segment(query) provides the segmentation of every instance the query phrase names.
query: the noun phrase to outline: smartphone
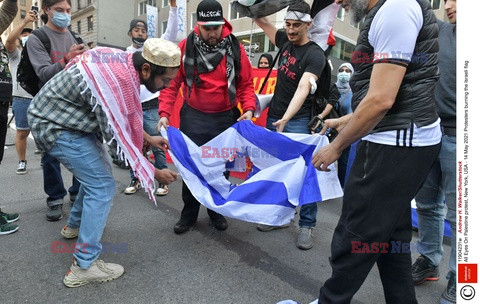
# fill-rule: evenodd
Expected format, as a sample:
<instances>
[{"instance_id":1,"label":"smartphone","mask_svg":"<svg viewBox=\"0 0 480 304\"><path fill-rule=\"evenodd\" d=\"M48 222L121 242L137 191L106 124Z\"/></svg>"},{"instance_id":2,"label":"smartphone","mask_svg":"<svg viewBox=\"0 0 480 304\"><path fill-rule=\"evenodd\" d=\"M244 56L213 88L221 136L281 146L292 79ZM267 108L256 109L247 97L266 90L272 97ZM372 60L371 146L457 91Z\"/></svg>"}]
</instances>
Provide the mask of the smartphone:
<instances>
[{"instance_id":1,"label":"smartphone","mask_svg":"<svg viewBox=\"0 0 480 304\"><path fill-rule=\"evenodd\" d=\"M31 8L32 11L35 11L35 15L38 15L39 7L34 5L32 5Z\"/></svg>"}]
</instances>

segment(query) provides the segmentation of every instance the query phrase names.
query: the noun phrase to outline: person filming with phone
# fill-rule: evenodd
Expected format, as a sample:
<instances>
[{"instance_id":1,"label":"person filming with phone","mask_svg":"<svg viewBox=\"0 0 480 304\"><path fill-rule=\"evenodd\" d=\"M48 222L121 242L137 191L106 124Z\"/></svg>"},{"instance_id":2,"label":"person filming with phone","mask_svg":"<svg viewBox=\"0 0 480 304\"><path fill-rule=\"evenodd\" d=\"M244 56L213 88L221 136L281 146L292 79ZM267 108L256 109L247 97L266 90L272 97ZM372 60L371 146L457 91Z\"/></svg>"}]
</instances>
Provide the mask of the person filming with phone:
<instances>
[{"instance_id":1,"label":"person filming with phone","mask_svg":"<svg viewBox=\"0 0 480 304\"><path fill-rule=\"evenodd\" d=\"M40 81L39 86L40 88L55 75L64 69L69 60L86 51L83 41L74 33L68 30L71 19L71 0L44 0L42 3L42 9L48 20L45 25L41 28L32 32L27 42L26 46L31 63ZM56 221L62 219L62 212L63 200L67 193L64 187L63 180L61 175L60 164L55 158L51 157L48 153L44 153L43 162L44 189L47 195L47 204L48 208L46 216L48 221ZM74 176L72 187L68 190L70 194L70 202L74 201L79 189L79 183ZM50 43L50 51L47 53L46 43Z\"/></svg>"}]
</instances>

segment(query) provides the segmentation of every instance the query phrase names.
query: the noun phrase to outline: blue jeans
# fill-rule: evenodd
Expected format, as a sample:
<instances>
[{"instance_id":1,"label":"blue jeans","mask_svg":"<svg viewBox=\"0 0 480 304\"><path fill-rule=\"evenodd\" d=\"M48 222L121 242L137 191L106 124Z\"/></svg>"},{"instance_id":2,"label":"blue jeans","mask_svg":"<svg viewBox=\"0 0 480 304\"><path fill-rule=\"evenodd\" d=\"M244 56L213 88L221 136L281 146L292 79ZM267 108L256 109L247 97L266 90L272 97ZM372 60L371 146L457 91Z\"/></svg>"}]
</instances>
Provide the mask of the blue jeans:
<instances>
[{"instance_id":1,"label":"blue jeans","mask_svg":"<svg viewBox=\"0 0 480 304\"><path fill-rule=\"evenodd\" d=\"M447 206L447 219L450 223L452 233L451 240L452 241L449 265L452 271L456 274L456 198L456 136L451 136L443 135L441 148L437 159L429 172L428 176L415 198L417 205L419 238L418 247L419 252L431 260L434 265L439 265L443 252L444 220L444 201Z\"/></svg>"},{"instance_id":2,"label":"blue jeans","mask_svg":"<svg viewBox=\"0 0 480 304\"><path fill-rule=\"evenodd\" d=\"M71 210L67 225L72 228L79 228L78 243L81 245L77 246L78 252L73 254L80 268L84 269L88 269L93 262L98 258L102 250L102 246L100 242L109 213L115 193L115 182L112 173L112 166L108 158L108 153L104 148L102 142L93 134L89 134L67 131L63 131L52 148L49 152L50 155L58 159L64 166L76 176L81 185L75 202Z\"/></svg>"},{"instance_id":3,"label":"blue jeans","mask_svg":"<svg viewBox=\"0 0 480 304\"><path fill-rule=\"evenodd\" d=\"M14 96L13 98L12 111L15 116L15 123L17 130L30 130L27 119L27 110L30 104L31 100L31 99L27 98L19 97Z\"/></svg>"},{"instance_id":4,"label":"blue jeans","mask_svg":"<svg viewBox=\"0 0 480 304\"><path fill-rule=\"evenodd\" d=\"M151 109L143 110L143 130L150 135L155 136L161 136L157 129L157 125L160 119L157 108ZM153 152L154 158L154 167L158 169L163 169L167 168L166 161L165 150L156 148L150 146L151 151ZM132 179L135 179L135 176L132 170L130 170L130 175Z\"/></svg>"},{"instance_id":5,"label":"blue jeans","mask_svg":"<svg viewBox=\"0 0 480 304\"><path fill-rule=\"evenodd\" d=\"M67 192L65 189L61 172L60 162L56 158L52 156L48 153L44 153L42 158L43 164L42 168L43 172L44 184L44 192L48 195L47 200L47 206L50 207L63 204L63 199ZM74 175L72 178L72 185L67 191L72 195L77 195L79 190L80 184Z\"/></svg>"},{"instance_id":6,"label":"blue jeans","mask_svg":"<svg viewBox=\"0 0 480 304\"><path fill-rule=\"evenodd\" d=\"M317 202L301 206L299 215L300 217L299 222L299 226L302 227L312 228L316 226L317 206ZM310 131L307 125L310 120L309 118L300 118L298 119L290 120L286 125L283 132L289 133L293 133L310 134ZM266 124L266 128L272 131L276 131L276 128L273 126L273 122L279 120L268 116Z\"/></svg>"}]
</instances>

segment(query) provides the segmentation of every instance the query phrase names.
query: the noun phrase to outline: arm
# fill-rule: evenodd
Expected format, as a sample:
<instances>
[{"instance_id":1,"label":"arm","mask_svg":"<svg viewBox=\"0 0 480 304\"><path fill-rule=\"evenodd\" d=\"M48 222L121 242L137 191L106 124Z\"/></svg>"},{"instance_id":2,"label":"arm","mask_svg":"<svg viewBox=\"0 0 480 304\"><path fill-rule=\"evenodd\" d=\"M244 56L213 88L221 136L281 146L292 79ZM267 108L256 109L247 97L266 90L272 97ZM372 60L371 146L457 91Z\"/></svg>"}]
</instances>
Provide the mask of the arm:
<instances>
[{"instance_id":1,"label":"arm","mask_svg":"<svg viewBox=\"0 0 480 304\"><path fill-rule=\"evenodd\" d=\"M237 98L241 104L244 114L237 121L248 119L246 120L251 120L253 116L256 106L256 99L253 84L252 68L248 57L242 45L240 43L240 51L241 57L240 61L242 66L237 82Z\"/></svg>"},{"instance_id":2,"label":"arm","mask_svg":"<svg viewBox=\"0 0 480 304\"><path fill-rule=\"evenodd\" d=\"M315 74L309 72L305 72L300 80L299 84L292 99L291 100L287 109L282 118L273 123L277 130L277 132L282 132L285 126L295 114L299 111L305 100L309 94L311 86L309 78L313 77L317 82L318 78Z\"/></svg>"},{"instance_id":3,"label":"arm","mask_svg":"<svg viewBox=\"0 0 480 304\"><path fill-rule=\"evenodd\" d=\"M24 20L16 27L12 30L7 39L5 43L5 47L7 51L7 52L11 53L15 51L16 49L16 43L22 31L26 26L29 23L33 22L37 20L37 18L34 11L29 11Z\"/></svg>"},{"instance_id":4,"label":"arm","mask_svg":"<svg viewBox=\"0 0 480 304\"><path fill-rule=\"evenodd\" d=\"M56 74L62 70L63 68L60 62L53 63L51 58L44 46L38 37L32 34L27 41L27 49L28 53L32 66L42 83L46 83L50 79Z\"/></svg>"},{"instance_id":5,"label":"arm","mask_svg":"<svg viewBox=\"0 0 480 304\"><path fill-rule=\"evenodd\" d=\"M177 11L176 0L171 0L170 3L170 9L169 14L166 31L165 32L161 37L163 39L173 42L176 40L178 31L178 26Z\"/></svg>"},{"instance_id":6,"label":"arm","mask_svg":"<svg viewBox=\"0 0 480 304\"><path fill-rule=\"evenodd\" d=\"M256 18L252 20L264 31L266 35L269 39L271 43L275 45L275 40L276 34L278 30L267 18L268 17L265 17L261 18Z\"/></svg>"},{"instance_id":7,"label":"arm","mask_svg":"<svg viewBox=\"0 0 480 304\"><path fill-rule=\"evenodd\" d=\"M325 132L327 128L334 128L341 131L335 140L330 144L319 150L314 156L312 161L314 166L318 169L324 171L329 171L327 167L336 160L338 159L344 149L348 147L355 141L368 134L380 121L388 111L392 107L406 71L406 67L388 63L377 63L374 66L370 80L370 87L365 97L360 103L355 112L339 119L327 120L321 134Z\"/></svg>"},{"instance_id":8,"label":"arm","mask_svg":"<svg viewBox=\"0 0 480 304\"><path fill-rule=\"evenodd\" d=\"M3 2L3 4L0 9L0 34L4 32L12 22L14 19L18 11L17 0L8 0Z\"/></svg>"}]
</instances>

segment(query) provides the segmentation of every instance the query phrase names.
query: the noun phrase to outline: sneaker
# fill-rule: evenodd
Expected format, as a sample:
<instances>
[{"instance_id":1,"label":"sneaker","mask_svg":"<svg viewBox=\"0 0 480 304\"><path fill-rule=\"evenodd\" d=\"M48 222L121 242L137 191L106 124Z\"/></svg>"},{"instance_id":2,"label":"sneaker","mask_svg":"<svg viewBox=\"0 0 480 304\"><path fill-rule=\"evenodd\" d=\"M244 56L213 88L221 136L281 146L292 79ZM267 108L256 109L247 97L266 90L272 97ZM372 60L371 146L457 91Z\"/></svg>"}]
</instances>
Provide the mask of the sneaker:
<instances>
[{"instance_id":1,"label":"sneaker","mask_svg":"<svg viewBox=\"0 0 480 304\"><path fill-rule=\"evenodd\" d=\"M47 210L46 217L48 221L57 221L61 219L63 217L62 204L58 205L55 205L51 207Z\"/></svg>"},{"instance_id":2,"label":"sneaker","mask_svg":"<svg viewBox=\"0 0 480 304\"><path fill-rule=\"evenodd\" d=\"M125 194L130 195L128 194L133 194L137 192L137 190L141 188L141 186L138 180L132 180L129 186L124 191Z\"/></svg>"},{"instance_id":3,"label":"sneaker","mask_svg":"<svg viewBox=\"0 0 480 304\"><path fill-rule=\"evenodd\" d=\"M195 223L195 221L191 221L183 219L181 219L175 224L174 228L174 232L177 234L181 234L187 232Z\"/></svg>"},{"instance_id":4,"label":"sneaker","mask_svg":"<svg viewBox=\"0 0 480 304\"><path fill-rule=\"evenodd\" d=\"M439 280L439 271L438 266L434 266L432 262L424 255L420 255L412 266L412 273L413 281L415 285L419 285L427 281L435 281Z\"/></svg>"},{"instance_id":5,"label":"sneaker","mask_svg":"<svg viewBox=\"0 0 480 304\"><path fill-rule=\"evenodd\" d=\"M16 170L16 174L21 175L23 175L27 173L27 161L25 160L20 160L18 166Z\"/></svg>"},{"instance_id":6,"label":"sneaker","mask_svg":"<svg viewBox=\"0 0 480 304\"><path fill-rule=\"evenodd\" d=\"M1 217L0 218L0 235L4 235L9 234L16 232L19 228L18 226L13 224L9 224L4 218L3 216Z\"/></svg>"},{"instance_id":7,"label":"sneaker","mask_svg":"<svg viewBox=\"0 0 480 304\"><path fill-rule=\"evenodd\" d=\"M106 263L101 260L95 260L88 269L81 269L77 264L75 260L68 271L63 280L64 284L68 287L79 287L91 283L102 282L106 282L111 281L118 278L124 273L124 269L121 265L110 263Z\"/></svg>"},{"instance_id":8,"label":"sneaker","mask_svg":"<svg viewBox=\"0 0 480 304\"><path fill-rule=\"evenodd\" d=\"M257 230L264 232L266 232L278 229L287 228L289 227L289 223L287 223L287 224L279 226L268 225L262 224L258 224L257 226Z\"/></svg>"},{"instance_id":9,"label":"sneaker","mask_svg":"<svg viewBox=\"0 0 480 304\"><path fill-rule=\"evenodd\" d=\"M211 216L211 221L213 226L218 230L223 231L227 229L228 227L228 223L224 216L223 216L219 214L212 218Z\"/></svg>"},{"instance_id":10,"label":"sneaker","mask_svg":"<svg viewBox=\"0 0 480 304\"><path fill-rule=\"evenodd\" d=\"M160 184L156 192L156 195L159 196L164 196L168 194L168 187L169 186L165 185Z\"/></svg>"},{"instance_id":11,"label":"sneaker","mask_svg":"<svg viewBox=\"0 0 480 304\"><path fill-rule=\"evenodd\" d=\"M34 154L42 154L42 151L40 149L36 148L34 152Z\"/></svg>"},{"instance_id":12,"label":"sneaker","mask_svg":"<svg viewBox=\"0 0 480 304\"><path fill-rule=\"evenodd\" d=\"M112 163L119 167L119 168L128 170L132 168L131 167L123 161L117 158L112 160Z\"/></svg>"},{"instance_id":13,"label":"sneaker","mask_svg":"<svg viewBox=\"0 0 480 304\"><path fill-rule=\"evenodd\" d=\"M65 225L61 231L61 235L65 238L70 239L77 237L79 233L79 228L72 228L67 225Z\"/></svg>"},{"instance_id":14,"label":"sneaker","mask_svg":"<svg viewBox=\"0 0 480 304\"><path fill-rule=\"evenodd\" d=\"M69 198L69 199L72 205L75 201L77 196L77 194L74 194L70 193Z\"/></svg>"},{"instance_id":15,"label":"sneaker","mask_svg":"<svg viewBox=\"0 0 480 304\"><path fill-rule=\"evenodd\" d=\"M307 227L300 227L300 231L297 240L296 246L300 249L304 250L308 250L312 248L313 246L313 236L312 234L313 228Z\"/></svg>"},{"instance_id":16,"label":"sneaker","mask_svg":"<svg viewBox=\"0 0 480 304\"><path fill-rule=\"evenodd\" d=\"M12 214L5 213L0 210L0 218L4 220L6 224L7 223L11 223L17 221L19 218L19 214L17 213L10 213Z\"/></svg>"},{"instance_id":17,"label":"sneaker","mask_svg":"<svg viewBox=\"0 0 480 304\"><path fill-rule=\"evenodd\" d=\"M447 287L443 292L440 299L440 304L449 304L456 303L456 276L451 270L449 273L449 278Z\"/></svg>"}]
</instances>

